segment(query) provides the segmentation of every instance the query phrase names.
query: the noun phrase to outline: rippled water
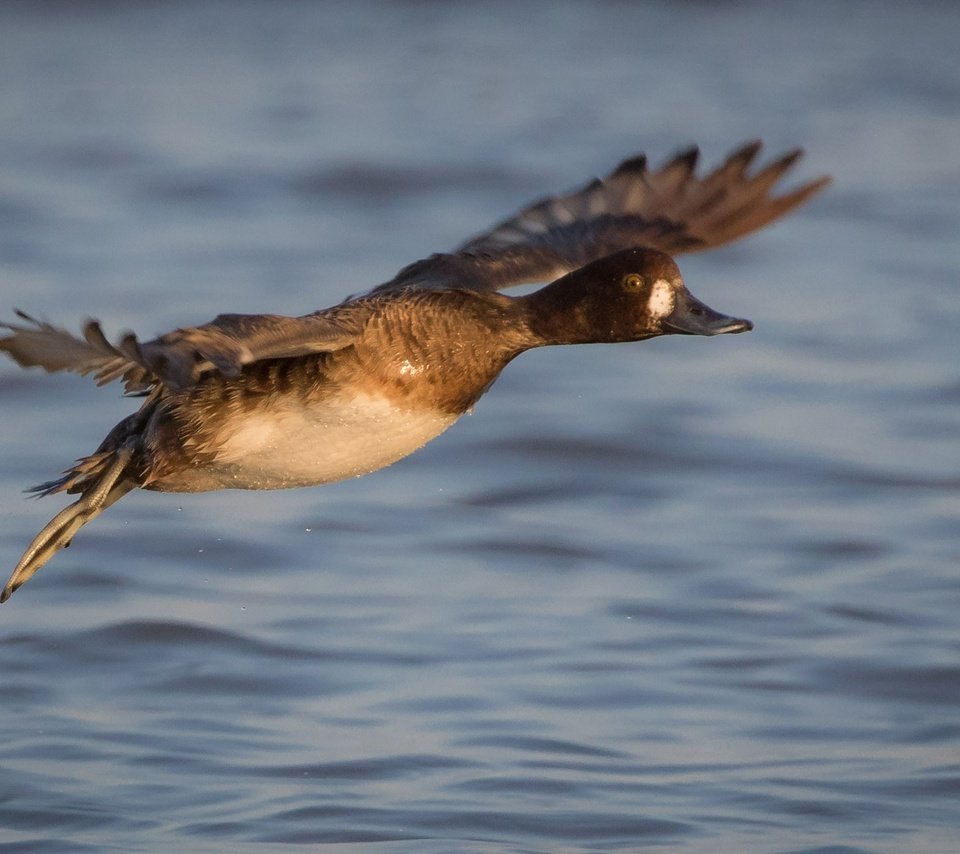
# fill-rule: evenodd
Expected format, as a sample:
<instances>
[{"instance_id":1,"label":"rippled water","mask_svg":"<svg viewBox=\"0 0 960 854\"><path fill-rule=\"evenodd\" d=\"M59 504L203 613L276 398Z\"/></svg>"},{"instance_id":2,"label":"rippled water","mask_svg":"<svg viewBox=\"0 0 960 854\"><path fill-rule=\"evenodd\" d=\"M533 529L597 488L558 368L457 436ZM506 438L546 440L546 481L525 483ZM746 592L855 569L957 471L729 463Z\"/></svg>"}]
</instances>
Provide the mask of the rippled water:
<instances>
[{"instance_id":1,"label":"rippled water","mask_svg":"<svg viewBox=\"0 0 960 854\"><path fill-rule=\"evenodd\" d=\"M5 317L15 305L72 326L89 314L147 336L227 310L304 313L385 279L408 261L454 244L537 196L573 185L641 149L658 159L695 139L713 164L740 140L763 135L773 151L802 143L810 152L799 177L834 173L837 185L787 222L738 246L681 262L690 288L718 309L756 321L752 335L537 351L515 362L471 417L417 455L377 475L331 487L274 494L133 495L98 520L0 611L0 848L4 851L246 851L340 842L342 851L563 851L567 850L948 852L960 845L960 535L960 351L960 220L958 8L951 4L267 4L45 4L0 6L0 289ZM24 502L19 492L88 453L131 404L75 378L51 377L0 365L0 550L7 566L63 501Z\"/></svg>"}]
</instances>

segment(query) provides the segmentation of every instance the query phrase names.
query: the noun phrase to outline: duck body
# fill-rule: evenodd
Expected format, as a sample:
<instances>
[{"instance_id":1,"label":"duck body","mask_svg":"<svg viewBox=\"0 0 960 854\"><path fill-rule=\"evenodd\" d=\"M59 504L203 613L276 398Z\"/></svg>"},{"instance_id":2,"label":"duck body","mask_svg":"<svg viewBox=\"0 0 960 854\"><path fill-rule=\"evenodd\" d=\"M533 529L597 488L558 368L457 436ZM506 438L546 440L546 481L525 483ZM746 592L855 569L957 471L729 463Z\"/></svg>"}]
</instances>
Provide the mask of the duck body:
<instances>
[{"instance_id":1,"label":"duck body","mask_svg":"<svg viewBox=\"0 0 960 854\"><path fill-rule=\"evenodd\" d=\"M0 595L2 603L75 536L80 528L134 488L169 492L304 487L367 474L405 457L446 430L476 403L511 360L530 348L554 345L631 342L669 334L715 335L748 331L751 322L717 313L690 295L671 255L721 245L760 228L806 200L828 183L824 178L777 197L769 191L801 153L793 151L753 175L746 172L761 146L755 142L735 151L719 168L700 179L695 174L697 150L683 152L657 171L649 171L643 157L627 160L603 180L532 205L451 253L435 255L403 268L392 281L329 308L299 317L230 314L141 343L132 333L111 345L95 320L85 323L82 338L18 312L23 322L2 324L11 334L0 338L0 348L21 365L93 376L100 385L120 378L128 394L143 398L140 408L114 427L93 454L83 458L61 477L34 488L39 494L70 493L81 497L56 515L29 544ZM499 292L504 288L537 281L550 284L516 298Z\"/></svg>"},{"instance_id":2,"label":"duck body","mask_svg":"<svg viewBox=\"0 0 960 854\"><path fill-rule=\"evenodd\" d=\"M278 489L319 485L369 473L407 456L451 426L459 416L394 399L390 394L341 388L326 390L329 383L322 380L312 390L264 394L250 410L243 405L252 402L246 377L230 389L239 404L183 441L183 425L195 422L196 409L220 383L212 383L188 401L168 401L157 407L145 433L146 469L154 478L143 483L145 489L169 492L194 492L227 489ZM320 356L302 358L315 364L299 366L305 376L318 372Z\"/></svg>"},{"instance_id":3,"label":"duck body","mask_svg":"<svg viewBox=\"0 0 960 854\"><path fill-rule=\"evenodd\" d=\"M192 492L226 488L273 489L319 485L373 472L405 457L446 430L471 408L506 365L531 342L518 302L500 294L449 290L382 295L357 301L350 306L364 322L354 344L336 351L253 363L231 378L212 370L188 388L166 392L155 405L144 432L143 487L159 491Z\"/></svg>"}]
</instances>

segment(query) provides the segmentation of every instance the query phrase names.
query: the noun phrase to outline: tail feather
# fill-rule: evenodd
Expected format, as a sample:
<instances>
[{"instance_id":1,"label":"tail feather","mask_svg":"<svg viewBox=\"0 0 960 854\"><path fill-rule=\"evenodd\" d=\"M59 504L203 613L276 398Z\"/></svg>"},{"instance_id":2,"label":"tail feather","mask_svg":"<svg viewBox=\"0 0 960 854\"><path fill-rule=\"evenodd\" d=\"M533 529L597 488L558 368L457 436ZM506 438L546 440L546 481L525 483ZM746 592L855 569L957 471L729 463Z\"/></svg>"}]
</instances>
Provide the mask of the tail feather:
<instances>
[{"instance_id":1,"label":"tail feather","mask_svg":"<svg viewBox=\"0 0 960 854\"><path fill-rule=\"evenodd\" d=\"M99 477L110 464L111 460L114 455L114 451L103 451L80 458L74 466L64 472L60 477L29 487L25 491L39 498L49 496L61 492L66 492L70 494L82 493L86 487Z\"/></svg>"},{"instance_id":2,"label":"tail feather","mask_svg":"<svg viewBox=\"0 0 960 854\"><path fill-rule=\"evenodd\" d=\"M131 438L114 452L94 455L90 459L102 457L97 466L91 465L86 472L79 473L71 480L70 474L39 488L45 492L54 492L80 485L76 491L83 491L82 497L56 515L37 535L24 553L0 594L0 603L6 602L14 592L28 580L58 551L68 546L78 530L138 485L133 466L137 442L135 438Z\"/></svg>"}]
</instances>

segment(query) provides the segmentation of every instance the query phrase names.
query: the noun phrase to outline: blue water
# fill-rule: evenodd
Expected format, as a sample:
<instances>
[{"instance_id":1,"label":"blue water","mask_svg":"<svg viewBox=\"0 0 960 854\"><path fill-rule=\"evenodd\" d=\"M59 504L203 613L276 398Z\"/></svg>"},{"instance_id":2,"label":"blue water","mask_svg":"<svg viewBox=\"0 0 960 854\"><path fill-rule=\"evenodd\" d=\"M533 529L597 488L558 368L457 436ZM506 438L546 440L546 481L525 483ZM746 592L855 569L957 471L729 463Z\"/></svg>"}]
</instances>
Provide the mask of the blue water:
<instances>
[{"instance_id":1,"label":"blue water","mask_svg":"<svg viewBox=\"0 0 960 854\"><path fill-rule=\"evenodd\" d=\"M836 186L788 220L740 245L680 261L690 289L716 309L756 321L751 335L542 350L515 361L470 417L414 457L366 479L288 494L132 495L107 512L0 610L0 851L247 851L338 843L341 851L955 852L960 844L960 238L960 7L949 3L280 3L3 3L0 12L0 301L75 328L86 315L149 336L226 311L305 313L384 280L409 261L456 244L537 196L567 188L643 149L659 160L695 140L711 165L742 140L763 136L771 154L801 143L809 151L796 180L833 173ZM132 403L76 377L53 377L0 364L0 555L6 571L63 500L24 501L20 492L89 453Z\"/></svg>"}]
</instances>

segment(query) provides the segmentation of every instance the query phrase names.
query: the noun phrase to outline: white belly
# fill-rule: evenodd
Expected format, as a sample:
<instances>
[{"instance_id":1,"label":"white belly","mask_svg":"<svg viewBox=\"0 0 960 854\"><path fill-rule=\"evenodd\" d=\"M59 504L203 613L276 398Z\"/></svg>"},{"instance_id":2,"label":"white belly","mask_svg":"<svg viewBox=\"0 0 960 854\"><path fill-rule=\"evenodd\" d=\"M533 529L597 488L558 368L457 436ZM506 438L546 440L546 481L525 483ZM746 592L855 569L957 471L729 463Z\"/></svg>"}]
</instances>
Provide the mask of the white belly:
<instances>
[{"instance_id":1,"label":"white belly","mask_svg":"<svg viewBox=\"0 0 960 854\"><path fill-rule=\"evenodd\" d=\"M372 472L405 457L441 433L457 420L458 416L429 410L400 409L392 402L380 396L355 395L308 407L293 400L268 411L237 414L224 423L211 446L217 450L214 461L205 465L203 475L219 482L221 488L271 489L322 484Z\"/></svg>"}]
</instances>

